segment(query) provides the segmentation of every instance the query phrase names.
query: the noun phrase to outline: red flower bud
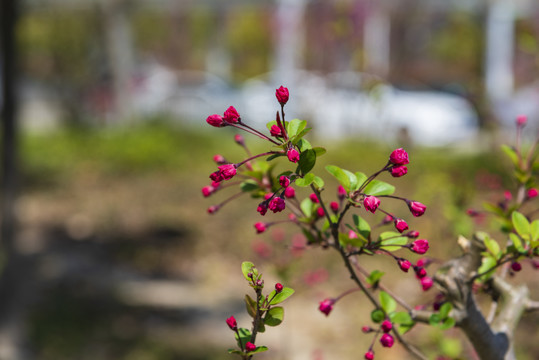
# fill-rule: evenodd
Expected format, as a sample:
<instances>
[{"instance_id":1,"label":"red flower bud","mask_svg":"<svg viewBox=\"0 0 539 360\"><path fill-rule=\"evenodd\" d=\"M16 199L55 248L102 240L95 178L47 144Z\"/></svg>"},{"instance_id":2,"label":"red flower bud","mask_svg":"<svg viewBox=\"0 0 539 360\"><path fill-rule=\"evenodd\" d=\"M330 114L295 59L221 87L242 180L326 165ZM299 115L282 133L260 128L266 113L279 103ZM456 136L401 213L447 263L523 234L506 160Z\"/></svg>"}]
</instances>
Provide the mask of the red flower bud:
<instances>
[{"instance_id":1,"label":"red flower bud","mask_svg":"<svg viewBox=\"0 0 539 360\"><path fill-rule=\"evenodd\" d=\"M284 188L286 188L288 187L290 183L290 179L286 176L284 176L284 175L280 177L279 180L280 185Z\"/></svg>"},{"instance_id":2,"label":"red flower bud","mask_svg":"<svg viewBox=\"0 0 539 360\"><path fill-rule=\"evenodd\" d=\"M387 347L389 348L393 346L394 342L394 338L389 334L386 333L382 335L380 339L380 343L381 343L383 347Z\"/></svg>"},{"instance_id":3,"label":"red flower bud","mask_svg":"<svg viewBox=\"0 0 539 360\"><path fill-rule=\"evenodd\" d=\"M530 199L538 196L539 194L538 190L535 188L531 188L527 190L527 198Z\"/></svg>"},{"instance_id":4,"label":"red flower bud","mask_svg":"<svg viewBox=\"0 0 539 360\"><path fill-rule=\"evenodd\" d=\"M215 190L213 186L204 186L201 190L204 197L207 197L211 195L214 191Z\"/></svg>"},{"instance_id":5,"label":"red flower bud","mask_svg":"<svg viewBox=\"0 0 539 360\"><path fill-rule=\"evenodd\" d=\"M393 166L390 170L392 176L396 178L399 177L406 175L408 170L406 166L402 165L398 166Z\"/></svg>"},{"instance_id":6,"label":"red flower bud","mask_svg":"<svg viewBox=\"0 0 539 360\"><path fill-rule=\"evenodd\" d=\"M276 125L272 125L270 129L270 134L275 137L281 137L283 136L282 131L280 127Z\"/></svg>"},{"instance_id":7,"label":"red flower bud","mask_svg":"<svg viewBox=\"0 0 539 360\"><path fill-rule=\"evenodd\" d=\"M387 333L391 331L392 329L392 325L391 321L387 320L384 320L382 323L381 327L384 333Z\"/></svg>"},{"instance_id":8,"label":"red flower bud","mask_svg":"<svg viewBox=\"0 0 539 360\"><path fill-rule=\"evenodd\" d=\"M331 311L332 311L335 300L333 299L326 299L319 303L319 310L327 316L328 316Z\"/></svg>"},{"instance_id":9,"label":"red flower bud","mask_svg":"<svg viewBox=\"0 0 539 360\"><path fill-rule=\"evenodd\" d=\"M237 171L236 169L236 165L232 164L226 164L218 167L220 173L223 180L228 180L232 178L236 175Z\"/></svg>"},{"instance_id":10,"label":"red flower bud","mask_svg":"<svg viewBox=\"0 0 539 360\"><path fill-rule=\"evenodd\" d=\"M411 266L411 265L410 261L403 259L402 259L398 261L399 266L402 271L407 272Z\"/></svg>"},{"instance_id":11,"label":"red flower bud","mask_svg":"<svg viewBox=\"0 0 539 360\"><path fill-rule=\"evenodd\" d=\"M316 194L315 193L311 193L309 196L310 200L314 203L318 204L319 202L319 200Z\"/></svg>"},{"instance_id":12,"label":"red flower bud","mask_svg":"<svg viewBox=\"0 0 539 360\"><path fill-rule=\"evenodd\" d=\"M407 204L413 216L417 217L421 216L425 213L426 209L426 206L423 204L419 202L407 200Z\"/></svg>"},{"instance_id":13,"label":"red flower bud","mask_svg":"<svg viewBox=\"0 0 539 360\"><path fill-rule=\"evenodd\" d=\"M221 155L220 154L216 154L215 156L214 154L213 161L215 162L219 165L222 165L226 163L226 159Z\"/></svg>"},{"instance_id":14,"label":"red flower bud","mask_svg":"<svg viewBox=\"0 0 539 360\"><path fill-rule=\"evenodd\" d=\"M275 286L276 293L278 293L282 292L283 288L284 288L282 284L278 283Z\"/></svg>"},{"instance_id":15,"label":"red flower bud","mask_svg":"<svg viewBox=\"0 0 539 360\"><path fill-rule=\"evenodd\" d=\"M516 272L517 272L521 271L522 267L520 263L518 262L512 262L511 265L511 269Z\"/></svg>"},{"instance_id":16,"label":"red flower bud","mask_svg":"<svg viewBox=\"0 0 539 360\"><path fill-rule=\"evenodd\" d=\"M431 277L426 276L422 278L421 279L421 284L423 291L427 291L429 289L433 286L433 281Z\"/></svg>"},{"instance_id":17,"label":"red flower bud","mask_svg":"<svg viewBox=\"0 0 539 360\"><path fill-rule=\"evenodd\" d=\"M259 204L257 208L257 212L259 212L263 217L266 214L268 207L266 203L264 202L263 202Z\"/></svg>"},{"instance_id":18,"label":"red flower bud","mask_svg":"<svg viewBox=\"0 0 539 360\"><path fill-rule=\"evenodd\" d=\"M347 196L347 192L345 188L341 185L339 185L337 191L337 195L339 199L340 200L344 200Z\"/></svg>"},{"instance_id":19,"label":"red flower bud","mask_svg":"<svg viewBox=\"0 0 539 360\"><path fill-rule=\"evenodd\" d=\"M427 240L423 239L418 239L418 240L413 241L411 250L416 253L419 254L424 254L428 251L429 247L429 244Z\"/></svg>"},{"instance_id":20,"label":"red flower bud","mask_svg":"<svg viewBox=\"0 0 539 360\"><path fill-rule=\"evenodd\" d=\"M238 123L240 118L240 116L236 109L232 106L231 106L225 111L224 115L223 120L228 123Z\"/></svg>"},{"instance_id":21,"label":"red flower bud","mask_svg":"<svg viewBox=\"0 0 539 360\"><path fill-rule=\"evenodd\" d=\"M237 133L234 137L234 141L239 145L241 146L245 146L244 139L244 137L242 135L238 134Z\"/></svg>"},{"instance_id":22,"label":"red flower bud","mask_svg":"<svg viewBox=\"0 0 539 360\"><path fill-rule=\"evenodd\" d=\"M390 158L389 159L392 164L397 165L405 165L409 163L409 158L407 153L404 149L400 148L395 150L390 154Z\"/></svg>"},{"instance_id":23,"label":"red flower bud","mask_svg":"<svg viewBox=\"0 0 539 360\"><path fill-rule=\"evenodd\" d=\"M280 197L274 197L270 202L268 206L270 210L271 210L275 213L280 212L285 209L286 203L285 205L285 200Z\"/></svg>"},{"instance_id":24,"label":"red flower bud","mask_svg":"<svg viewBox=\"0 0 539 360\"><path fill-rule=\"evenodd\" d=\"M413 267L416 274L416 277L420 279L425 277L426 275L427 277L427 273L425 268L419 266Z\"/></svg>"},{"instance_id":25,"label":"red flower bud","mask_svg":"<svg viewBox=\"0 0 539 360\"><path fill-rule=\"evenodd\" d=\"M331 210L336 213L337 211L338 213L339 208L339 204L336 202L331 202L330 205Z\"/></svg>"},{"instance_id":26,"label":"red flower bud","mask_svg":"<svg viewBox=\"0 0 539 360\"><path fill-rule=\"evenodd\" d=\"M236 319L232 316L228 318L227 317L226 322L227 324L231 330L237 330L237 324Z\"/></svg>"},{"instance_id":27,"label":"red flower bud","mask_svg":"<svg viewBox=\"0 0 539 360\"><path fill-rule=\"evenodd\" d=\"M395 224L395 228L401 233L408 229L408 224L402 219L395 219L394 224Z\"/></svg>"},{"instance_id":28,"label":"red flower bud","mask_svg":"<svg viewBox=\"0 0 539 360\"><path fill-rule=\"evenodd\" d=\"M366 352L364 356L364 359L369 360L373 360L374 358L374 352L371 350L370 350Z\"/></svg>"},{"instance_id":29,"label":"red flower bud","mask_svg":"<svg viewBox=\"0 0 539 360\"><path fill-rule=\"evenodd\" d=\"M317 208L316 212L317 211L318 218L319 217L324 217L325 213L323 208L322 207L318 207L320 208Z\"/></svg>"},{"instance_id":30,"label":"red flower bud","mask_svg":"<svg viewBox=\"0 0 539 360\"><path fill-rule=\"evenodd\" d=\"M210 206L207 210L207 211L209 214L213 214L219 210L220 208L220 206L218 205L214 205Z\"/></svg>"},{"instance_id":31,"label":"red flower bud","mask_svg":"<svg viewBox=\"0 0 539 360\"><path fill-rule=\"evenodd\" d=\"M257 234L258 234L262 233L266 231L266 224L261 222L258 222L254 224L255 229L256 229Z\"/></svg>"},{"instance_id":32,"label":"red flower bud","mask_svg":"<svg viewBox=\"0 0 539 360\"><path fill-rule=\"evenodd\" d=\"M285 87L281 86L277 89L275 94L278 101L281 105L285 105L288 102L289 98L289 90Z\"/></svg>"},{"instance_id":33,"label":"red flower bud","mask_svg":"<svg viewBox=\"0 0 539 360\"><path fill-rule=\"evenodd\" d=\"M413 238L417 238L419 236L419 232L417 231L410 231L404 235L408 236L406 237Z\"/></svg>"},{"instance_id":34,"label":"red flower bud","mask_svg":"<svg viewBox=\"0 0 539 360\"><path fill-rule=\"evenodd\" d=\"M375 213L376 210L380 204L380 200L374 196L368 196L366 197L365 198L363 204L366 210L371 211L369 212Z\"/></svg>"},{"instance_id":35,"label":"red flower bud","mask_svg":"<svg viewBox=\"0 0 539 360\"><path fill-rule=\"evenodd\" d=\"M294 148L290 148L287 152L287 156L290 162L296 163L300 160L300 156L299 152L295 149Z\"/></svg>"},{"instance_id":36,"label":"red flower bud","mask_svg":"<svg viewBox=\"0 0 539 360\"><path fill-rule=\"evenodd\" d=\"M365 333L369 333L375 330L368 326L363 326L362 328L362 332Z\"/></svg>"},{"instance_id":37,"label":"red flower bud","mask_svg":"<svg viewBox=\"0 0 539 360\"><path fill-rule=\"evenodd\" d=\"M212 126L217 127L221 127L226 126L226 124L223 119L223 117L217 114L214 114L207 117L206 122Z\"/></svg>"},{"instance_id":38,"label":"red flower bud","mask_svg":"<svg viewBox=\"0 0 539 360\"><path fill-rule=\"evenodd\" d=\"M247 342L245 345L245 349L248 353L249 352L256 350L256 345L250 342Z\"/></svg>"},{"instance_id":39,"label":"red flower bud","mask_svg":"<svg viewBox=\"0 0 539 360\"><path fill-rule=\"evenodd\" d=\"M525 115L519 115L516 120L517 126L522 127L526 124L527 120L527 116Z\"/></svg>"},{"instance_id":40,"label":"red flower bud","mask_svg":"<svg viewBox=\"0 0 539 360\"><path fill-rule=\"evenodd\" d=\"M290 186L286 188L284 192L284 196L287 198L294 198L295 196L295 189L292 187Z\"/></svg>"}]
</instances>

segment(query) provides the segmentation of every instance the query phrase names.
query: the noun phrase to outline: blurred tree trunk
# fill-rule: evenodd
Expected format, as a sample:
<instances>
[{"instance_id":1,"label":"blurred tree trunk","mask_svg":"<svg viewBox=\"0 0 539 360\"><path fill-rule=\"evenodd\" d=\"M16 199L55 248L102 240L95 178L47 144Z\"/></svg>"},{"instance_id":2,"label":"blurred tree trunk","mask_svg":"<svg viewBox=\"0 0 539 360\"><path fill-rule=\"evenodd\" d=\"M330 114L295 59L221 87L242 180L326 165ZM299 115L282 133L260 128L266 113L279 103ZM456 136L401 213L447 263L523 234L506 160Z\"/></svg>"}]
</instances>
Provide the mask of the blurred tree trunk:
<instances>
[{"instance_id":1,"label":"blurred tree trunk","mask_svg":"<svg viewBox=\"0 0 539 360\"><path fill-rule=\"evenodd\" d=\"M100 3L100 8L103 14L108 63L112 79L113 105L112 121L124 120L129 118L133 115L132 110L132 99L131 79L134 69L134 61L132 35L128 15L131 4L131 0L102 0Z\"/></svg>"}]
</instances>

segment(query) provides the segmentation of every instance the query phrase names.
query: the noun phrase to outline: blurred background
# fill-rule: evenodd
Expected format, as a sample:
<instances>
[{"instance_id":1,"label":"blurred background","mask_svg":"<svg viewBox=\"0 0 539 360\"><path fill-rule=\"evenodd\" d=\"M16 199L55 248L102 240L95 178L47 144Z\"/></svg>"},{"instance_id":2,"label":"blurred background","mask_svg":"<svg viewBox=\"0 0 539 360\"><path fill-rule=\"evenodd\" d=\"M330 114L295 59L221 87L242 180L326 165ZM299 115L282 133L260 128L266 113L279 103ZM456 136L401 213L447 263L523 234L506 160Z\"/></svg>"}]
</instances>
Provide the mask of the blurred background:
<instances>
[{"instance_id":1,"label":"blurred background","mask_svg":"<svg viewBox=\"0 0 539 360\"><path fill-rule=\"evenodd\" d=\"M233 141L234 130L209 128L204 119L235 105L245 122L262 130L278 108L273 92L282 84L291 90L286 117L306 119L313 129L308 141L327 147L329 153L319 160L317 175L323 175L325 163L371 174L381 167L394 147L406 147L412 160L408 176L393 182L399 194L428 204L429 212L417 220L396 204L387 206L432 242L432 257L457 256L456 235L469 236L475 228L494 229L488 219L465 217L466 208L480 208L484 200L498 201L512 185L506 173L510 162L500 161L499 144L512 142L515 117L527 114L529 141L539 126L539 2L532 0L225 0L2 0L1 22L2 192L2 240L0 290L0 359L183 359L229 359L226 349L233 347L233 336L223 320L233 314L247 328L242 293L249 291L240 272L241 260L252 260L264 273L268 287L278 280L298 291L285 306L287 314L283 325L258 337L271 351L259 359L327 360L360 358L372 339L359 330L370 322L365 300L359 293L346 297L327 319L316 310L319 301L351 287L337 256L319 249L292 250L304 241L288 227L257 236L254 230L256 200L241 198L210 217L205 209L227 198L221 192L205 200L199 190L209 183L208 175L216 169L211 157L217 153L237 162L246 156ZM443 333L418 326L409 334L412 342L425 348L430 356L471 359L475 357L456 329ZM402 274L386 280L413 305L432 304L435 291L423 295L413 274ZM539 352L536 314L523 320L517 342L519 359L536 359ZM539 298L537 274L527 264L515 281L527 280L533 293ZM407 358L399 346L377 352L377 358ZM247 144L253 152L267 150L267 144L247 137ZM394 263L365 262L365 268L386 267L388 273L397 271ZM327 198L333 196L337 184L327 181Z\"/></svg>"}]
</instances>

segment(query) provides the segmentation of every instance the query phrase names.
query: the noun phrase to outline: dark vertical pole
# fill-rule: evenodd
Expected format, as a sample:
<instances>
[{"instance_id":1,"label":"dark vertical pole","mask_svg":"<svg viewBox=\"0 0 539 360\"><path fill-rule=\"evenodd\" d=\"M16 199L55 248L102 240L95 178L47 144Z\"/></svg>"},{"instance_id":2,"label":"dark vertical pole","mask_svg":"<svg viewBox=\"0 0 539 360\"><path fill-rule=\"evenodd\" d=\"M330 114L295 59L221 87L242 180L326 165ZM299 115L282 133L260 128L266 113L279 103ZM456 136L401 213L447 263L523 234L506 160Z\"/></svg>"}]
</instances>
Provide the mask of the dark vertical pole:
<instances>
[{"instance_id":1,"label":"dark vertical pole","mask_svg":"<svg viewBox=\"0 0 539 360\"><path fill-rule=\"evenodd\" d=\"M17 111L15 82L16 84L16 67L15 34L16 12L16 0L1 0L2 4L1 19L0 23L1 29L1 42L0 59L2 86L2 111L1 115L2 123L2 177L1 181L2 197L2 205L1 242L3 252L11 253L13 249L13 242L15 226L14 221L14 204L16 189L16 137L16 115Z\"/></svg>"}]
</instances>

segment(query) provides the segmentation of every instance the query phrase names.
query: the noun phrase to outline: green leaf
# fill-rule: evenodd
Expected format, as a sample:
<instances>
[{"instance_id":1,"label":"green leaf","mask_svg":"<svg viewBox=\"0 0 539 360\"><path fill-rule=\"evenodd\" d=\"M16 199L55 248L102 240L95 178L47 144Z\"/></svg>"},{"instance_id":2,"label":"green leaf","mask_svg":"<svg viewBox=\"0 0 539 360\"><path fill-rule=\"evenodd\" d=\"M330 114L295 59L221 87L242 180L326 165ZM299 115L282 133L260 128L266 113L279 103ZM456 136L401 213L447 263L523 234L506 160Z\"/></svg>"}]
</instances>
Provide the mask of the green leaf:
<instances>
[{"instance_id":1,"label":"green leaf","mask_svg":"<svg viewBox=\"0 0 539 360\"><path fill-rule=\"evenodd\" d=\"M483 204L483 208L487 211L502 217L506 216L505 215L503 209L494 204L488 203L489 202L484 202Z\"/></svg>"},{"instance_id":2,"label":"green leaf","mask_svg":"<svg viewBox=\"0 0 539 360\"><path fill-rule=\"evenodd\" d=\"M325 154L327 152L325 148L321 147L314 147L313 149L315 152L317 157L321 156Z\"/></svg>"},{"instance_id":3,"label":"green leaf","mask_svg":"<svg viewBox=\"0 0 539 360\"><path fill-rule=\"evenodd\" d=\"M304 178L298 178L295 182L296 185L300 187L305 187L310 186L310 185L315 179L315 175L312 173L307 173L307 174L302 177Z\"/></svg>"},{"instance_id":4,"label":"green leaf","mask_svg":"<svg viewBox=\"0 0 539 360\"><path fill-rule=\"evenodd\" d=\"M307 217L311 217L313 213L314 207L314 203L307 197L300 203L300 207L302 211L305 215Z\"/></svg>"},{"instance_id":5,"label":"green leaf","mask_svg":"<svg viewBox=\"0 0 539 360\"><path fill-rule=\"evenodd\" d=\"M499 244L493 239L487 235L483 237L483 239L484 243L490 253L498 260L501 256Z\"/></svg>"},{"instance_id":6,"label":"green leaf","mask_svg":"<svg viewBox=\"0 0 539 360\"><path fill-rule=\"evenodd\" d=\"M268 162L271 161L276 158L283 156L285 156L285 154L283 153L276 153L278 154L273 154L266 158L267 163Z\"/></svg>"},{"instance_id":7,"label":"green leaf","mask_svg":"<svg viewBox=\"0 0 539 360\"><path fill-rule=\"evenodd\" d=\"M282 307L272 307L266 314L264 318L264 324L270 326L275 326L279 325L283 321L284 315L284 308Z\"/></svg>"},{"instance_id":8,"label":"green leaf","mask_svg":"<svg viewBox=\"0 0 539 360\"><path fill-rule=\"evenodd\" d=\"M246 342L250 341L251 336L251 332L246 328L239 328L237 333L235 333L235 338L238 343L238 345L241 349L241 345L241 344L242 344L246 344ZM240 340L241 342L241 343L240 345ZM239 338L238 336L239 333Z\"/></svg>"},{"instance_id":9,"label":"green leaf","mask_svg":"<svg viewBox=\"0 0 539 360\"><path fill-rule=\"evenodd\" d=\"M357 172L355 173L357 180L357 188L351 190L353 190L353 191L357 190L364 184L368 177L367 176L367 175L361 172Z\"/></svg>"},{"instance_id":10,"label":"green leaf","mask_svg":"<svg viewBox=\"0 0 539 360\"><path fill-rule=\"evenodd\" d=\"M532 241L536 241L539 240L539 220L536 220L532 222L530 227L531 239Z\"/></svg>"},{"instance_id":11,"label":"green leaf","mask_svg":"<svg viewBox=\"0 0 539 360\"><path fill-rule=\"evenodd\" d=\"M347 234L343 233L339 233L339 243L343 246L349 245L360 248L361 247L368 241L363 239L362 240L360 234L358 238L350 238Z\"/></svg>"},{"instance_id":12,"label":"green leaf","mask_svg":"<svg viewBox=\"0 0 539 360\"><path fill-rule=\"evenodd\" d=\"M256 277L258 273L258 272L256 268L252 262L244 261L241 266L242 272L246 280L251 281L251 278L247 276L250 272L251 273Z\"/></svg>"},{"instance_id":13,"label":"green leaf","mask_svg":"<svg viewBox=\"0 0 539 360\"><path fill-rule=\"evenodd\" d=\"M228 353L233 354L243 355L243 351L242 351L235 349L228 349Z\"/></svg>"},{"instance_id":14,"label":"green leaf","mask_svg":"<svg viewBox=\"0 0 539 360\"><path fill-rule=\"evenodd\" d=\"M354 189L357 188L358 184L358 180L356 176L356 175L349 171L344 169L342 169L342 170L349 179L350 187L350 189Z\"/></svg>"},{"instance_id":15,"label":"green leaf","mask_svg":"<svg viewBox=\"0 0 539 360\"><path fill-rule=\"evenodd\" d=\"M443 355L444 355L452 359L456 359L457 358L462 359L463 357L458 355L460 355L462 351L462 343L460 339L447 337L443 337L440 342L440 349Z\"/></svg>"},{"instance_id":16,"label":"green leaf","mask_svg":"<svg viewBox=\"0 0 539 360\"><path fill-rule=\"evenodd\" d=\"M384 311L383 311L379 309L376 309L371 312L371 319L374 323L378 323L382 322L385 318L385 316Z\"/></svg>"},{"instance_id":17,"label":"green leaf","mask_svg":"<svg viewBox=\"0 0 539 360\"><path fill-rule=\"evenodd\" d=\"M486 256L488 257L483 257L482 262L482 264L477 271L478 271L479 274L484 273L486 274L482 276L481 275L480 280L483 281L487 280L492 274L493 274L495 269L493 269L496 265L497 264L496 259L491 256Z\"/></svg>"},{"instance_id":18,"label":"green leaf","mask_svg":"<svg viewBox=\"0 0 539 360\"><path fill-rule=\"evenodd\" d=\"M515 150L511 147L507 145L503 144L501 147L501 149L510 159L515 166L518 166L519 160L518 156Z\"/></svg>"},{"instance_id":19,"label":"green leaf","mask_svg":"<svg viewBox=\"0 0 539 360\"><path fill-rule=\"evenodd\" d=\"M394 311L395 311L397 304L395 300L387 293L383 291L380 291L379 296L381 306L385 313L388 314Z\"/></svg>"},{"instance_id":20,"label":"green leaf","mask_svg":"<svg viewBox=\"0 0 539 360\"><path fill-rule=\"evenodd\" d=\"M524 238L524 237L529 236L531 228L528 219L522 214L516 211L515 210L512 214L512 222L515 229L520 236Z\"/></svg>"},{"instance_id":21,"label":"green leaf","mask_svg":"<svg viewBox=\"0 0 539 360\"><path fill-rule=\"evenodd\" d=\"M309 128L306 128L300 132L295 136L291 138L291 142L294 144L304 141L306 141L303 137L309 132L313 129ZM311 144L307 142L308 146L307 148L311 149L313 147L310 145Z\"/></svg>"},{"instance_id":22,"label":"green leaf","mask_svg":"<svg viewBox=\"0 0 539 360\"><path fill-rule=\"evenodd\" d=\"M318 190L320 190L324 187L325 183L324 183L323 179L318 176L315 176L313 183L314 183Z\"/></svg>"},{"instance_id":23,"label":"green leaf","mask_svg":"<svg viewBox=\"0 0 539 360\"><path fill-rule=\"evenodd\" d=\"M429 320L429 324L432 326L436 326L441 320L439 314L435 313L434 313L430 315Z\"/></svg>"},{"instance_id":24,"label":"green leaf","mask_svg":"<svg viewBox=\"0 0 539 360\"><path fill-rule=\"evenodd\" d=\"M270 305L274 305L278 304L282 302L292 295L295 291L292 288L284 287L280 293L276 293L274 289L268 296L268 298L271 299Z\"/></svg>"},{"instance_id":25,"label":"green leaf","mask_svg":"<svg viewBox=\"0 0 539 360\"><path fill-rule=\"evenodd\" d=\"M510 233L509 236L511 241L518 252L522 253L526 251L523 246L521 240L519 236L513 233Z\"/></svg>"},{"instance_id":26,"label":"green leaf","mask_svg":"<svg viewBox=\"0 0 539 360\"><path fill-rule=\"evenodd\" d=\"M276 120L272 120L274 121L271 121L267 123L266 122L266 126L269 132L270 130L271 132L271 128L273 125L277 125L277 121Z\"/></svg>"},{"instance_id":27,"label":"green leaf","mask_svg":"<svg viewBox=\"0 0 539 360\"><path fill-rule=\"evenodd\" d=\"M366 282L372 286L376 286L379 282L382 277L385 273L378 270L373 270L369 275L365 280L366 280Z\"/></svg>"},{"instance_id":28,"label":"green leaf","mask_svg":"<svg viewBox=\"0 0 539 360\"><path fill-rule=\"evenodd\" d=\"M390 321L396 324L412 324L413 322L412 318L408 312L400 311L402 312L393 312L389 314Z\"/></svg>"},{"instance_id":29,"label":"green leaf","mask_svg":"<svg viewBox=\"0 0 539 360\"><path fill-rule=\"evenodd\" d=\"M303 174L307 174L314 166L316 162L316 154L314 150L310 149L308 149L300 154L300 159L298 163L298 167L301 173Z\"/></svg>"},{"instance_id":30,"label":"green leaf","mask_svg":"<svg viewBox=\"0 0 539 360\"><path fill-rule=\"evenodd\" d=\"M367 241L370 237L371 232L371 228L368 222L361 217L354 213L353 217L353 221L357 230L362 237Z\"/></svg>"},{"instance_id":31,"label":"green leaf","mask_svg":"<svg viewBox=\"0 0 539 360\"><path fill-rule=\"evenodd\" d=\"M246 309L249 315L254 318L256 315L256 301L249 296L250 295L245 295L245 297Z\"/></svg>"},{"instance_id":32,"label":"green leaf","mask_svg":"<svg viewBox=\"0 0 539 360\"><path fill-rule=\"evenodd\" d=\"M442 330L446 330L453 327L455 324L456 323L454 318L450 317L446 317L439 326L440 329Z\"/></svg>"},{"instance_id":33,"label":"green leaf","mask_svg":"<svg viewBox=\"0 0 539 360\"><path fill-rule=\"evenodd\" d=\"M410 330L414 327L416 323L414 322L407 324L402 324L398 327L397 331L402 335L409 331Z\"/></svg>"},{"instance_id":34,"label":"green leaf","mask_svg":"<svg viewBox=\"0 0 539 360\"><path fill-rule=\"evenodd\" d=\"M441 319L446 319L448 316L453 307L451 303L447 302L446 302L440 307L439 314Z\"/></svg>"},{"instance_id":35,"label":"green leaf","mask_svg":"<svg viewBox=\"0 0 539 360\"><path fill-rule=\"evenodd\" d=\"M340 168L334 165L329 165L324 168L330 173L330 174L334 176L341 185L345 188L347 192L350 190L350 180L346 173Z\"/></svg>"},{"instance_id":36,"label":"green leaf","mask_svg":"<svg viewBox=\"0 0 539 360\"><path fill-rule=\"evenodd\" d=\"M364 192L365 194L375 196L385 195L389 195L393 194L395 190L394 186L385 182L378 180L373 180L365 187Z\"/></svg>"},{"instance_id":37,"label":"green leaf","mask_svg":"<svg viewBox=\"0 0 539 360\"><path fill-rule=\"evenodd\" d=\"M259 186L257 182L249 179L250 180L246 180L240 184L240 188L242 192L248 192L259 189Z\"/></svg>"},{"instance_id":38,"label":"green leaf","mask_svg":"<svg viewBox=\"0 0 539 360\"><path fill-rule=\"evenodd\" d=\"M378 239L381 245L380 248L389 251L396 251L401 249L403 245L406 245L408 241L408 238L396 232L388 231L389 232L384 232L380 234Z\"/></svg>"},{"instance_id":39,"label":"green leaf","mask_svg":"<svg viewBox=\"0 0 539 360\"><path fill-rule=\"evenodd\" d=\"M300 152L303 152L307 150L312 149L312 145L305 139L300 139L296 144L300 150Z\"/></svg>"},{"instance_id":40,"label":"green leaf","mask_svg":"<svg viewBox=\"0 0 539 360\"><path fill-rule=\"evenodd\" d=\"M247 355L250 355L263 352L267 351L269 349L265 346L259 346L257 347L256 348L256 349L252 351L247 353Z\"/></svg>"},{"instance_id":41,"label":"green leaf","mask_svg":"<svg viewBox=\"0 0 539 360\"><path fill-rule=\"evenodd\" d=\"M305 128L307 123L305 120L294 119L287 123L287 131L289 138L293 138Z\"/></svg>"}]
</instances>

